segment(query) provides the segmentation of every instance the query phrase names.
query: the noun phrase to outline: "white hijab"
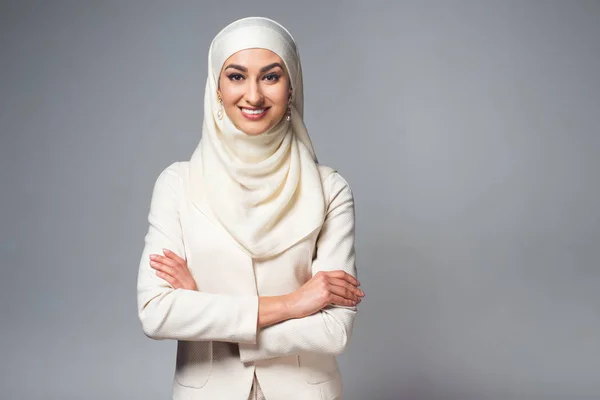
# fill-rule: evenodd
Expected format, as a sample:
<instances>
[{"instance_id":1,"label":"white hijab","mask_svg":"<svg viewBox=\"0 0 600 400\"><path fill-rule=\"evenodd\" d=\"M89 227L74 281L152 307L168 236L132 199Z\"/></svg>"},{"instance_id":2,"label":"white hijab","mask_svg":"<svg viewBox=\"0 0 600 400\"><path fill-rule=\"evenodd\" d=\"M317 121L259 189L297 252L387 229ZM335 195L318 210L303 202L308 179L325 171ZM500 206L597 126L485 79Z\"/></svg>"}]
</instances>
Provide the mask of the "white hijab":
<instances>
[{"instance_id":1,"label":"white hijab","mask_svg":"<svg viewBox=\"0 0 600 400\"><path fill-rule=\"evenodd\" d=\"M287 30L276 22L266 18L250 17L233 22L218 33L211 43L208 60L208 76L205 90L203 131L201 140L190 161L190 181L193 196L204 196L210 212L242 249L255 258L271 257L287 249L310 234L323 224L325 213L324 197L315 153L303 120L303 94L301 65L295 41ZM289 74L292 89L291 122L283 118L281 122L267 132L254 136L248 135L237 129L225 113L221 120L216 117L220 106L217 97L219 76L224 63L233 53L250 48L261 48L271 50L282 59Z\"/></svg>"}]
</instances>

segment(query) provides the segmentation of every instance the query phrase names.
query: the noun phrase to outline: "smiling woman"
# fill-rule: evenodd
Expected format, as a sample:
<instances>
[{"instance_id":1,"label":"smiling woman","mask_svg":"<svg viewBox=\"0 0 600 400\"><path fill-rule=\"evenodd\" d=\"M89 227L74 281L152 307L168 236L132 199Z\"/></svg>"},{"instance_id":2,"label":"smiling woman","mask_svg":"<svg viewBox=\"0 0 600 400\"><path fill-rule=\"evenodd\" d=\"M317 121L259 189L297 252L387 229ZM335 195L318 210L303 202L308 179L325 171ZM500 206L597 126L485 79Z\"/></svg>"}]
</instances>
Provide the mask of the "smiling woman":
<instances>
[{"instance_id":1,"label":"smiling woman","mask_svg":"<svg viewBox=\"0 0 600 400\"><path fill-rule=\"evenodd\" d=\"M246 49L236 53L227 60L220 76L218 95L227 114L237 128L249 135L256 135L268 131L281 121L288 109L292 94L292 90L287 72L284 67L284 63L278 55L268 49Z\"/></svg>"},{"instance_id":2,"label":"smiling woman","mask_svg":"<svg viewBox=\"0 0 600 400\"><path fill-rule=\"evenodd\" d=\"M319 164L303 121L302 73L296 43L284 27L267 18L244 18L226 27L213 39L209 52L202 138L190 161L174 163L162 172L156 182L150 207L148 231L138 273L138 313L145 335L155 339L178 340L176 371L173 384L173 399L244 399L329 400L342 398L341 379L335 356L345 350L351 335L358 304L364 295L356 278L354 246L354 203L349 184L333 169Z\"/></svg>"}]
</instances>

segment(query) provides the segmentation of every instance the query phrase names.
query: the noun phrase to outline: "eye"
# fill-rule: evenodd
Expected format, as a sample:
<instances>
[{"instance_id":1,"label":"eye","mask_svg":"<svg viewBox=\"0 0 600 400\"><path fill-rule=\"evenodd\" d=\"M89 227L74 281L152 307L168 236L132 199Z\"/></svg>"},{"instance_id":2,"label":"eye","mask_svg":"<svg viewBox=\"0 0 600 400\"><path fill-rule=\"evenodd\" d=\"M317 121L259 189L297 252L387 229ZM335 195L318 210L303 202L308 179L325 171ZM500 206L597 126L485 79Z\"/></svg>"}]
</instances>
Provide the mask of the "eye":
<instances>
[{"instance_id":1,"label":"eye","mask_svg":"<svg viewBox=\"0 0 600 400\"><path fill-rule=\"evenodd\" d=\"M270 82L276 82L280 79L280 75L276 73L272 73L265 75L263 79Z\"/></svg>"},{"instance_id":2,"label":"eye","mask_svg":"<svg viewBox=\"0 0 600 400\"><path fill-rule=\"evenodd\" d=\"M237 73L232 73L228 75L228 78L232 81L240 81L244 78L241 74Z\"/></svg>"}]
</instances>

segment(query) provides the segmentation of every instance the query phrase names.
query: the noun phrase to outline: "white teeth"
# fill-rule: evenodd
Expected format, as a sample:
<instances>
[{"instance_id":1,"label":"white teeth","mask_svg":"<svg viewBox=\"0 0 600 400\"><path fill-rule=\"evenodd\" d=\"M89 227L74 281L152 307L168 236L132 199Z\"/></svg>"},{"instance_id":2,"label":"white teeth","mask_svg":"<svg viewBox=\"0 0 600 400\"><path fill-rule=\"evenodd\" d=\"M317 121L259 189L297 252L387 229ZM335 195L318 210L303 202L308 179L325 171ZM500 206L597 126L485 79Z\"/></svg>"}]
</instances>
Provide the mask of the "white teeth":
<instances>
[{"instance_id":1,"label":"white teeth","mask_svg":"<svg viewBox=\"0 0 600 400\"><path fill-rule=\"evenodd\" d=\"M243 112L247 114L253 115L257 115L262 113L266 110L265 109L261 109L253 110L242 108L242 112Z\"/></svg>"}]
</instances>

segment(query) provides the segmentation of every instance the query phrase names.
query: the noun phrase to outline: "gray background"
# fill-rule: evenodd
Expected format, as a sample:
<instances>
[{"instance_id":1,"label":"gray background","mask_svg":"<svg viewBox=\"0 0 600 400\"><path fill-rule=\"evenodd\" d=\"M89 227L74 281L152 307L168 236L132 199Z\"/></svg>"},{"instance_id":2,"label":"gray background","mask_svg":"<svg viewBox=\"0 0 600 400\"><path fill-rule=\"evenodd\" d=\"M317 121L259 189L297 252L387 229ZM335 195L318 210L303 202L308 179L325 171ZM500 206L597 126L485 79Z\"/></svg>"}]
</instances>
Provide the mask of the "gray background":
<instances>
[{"instance_id":1,"label":"gray background","mask_svg":"<svg viewBox=\"0 0 600 400\"><path fill-rule=\"evenodd\" d=\"M299 43L305 72L306 120L321 161L338 169L354 188L357 210L357 246L360 277L366 292L349 349L340 359L347 400L372 399L600 399L600 177L600 3L596 1L315 1L311 2L257 1L161 1L4 1L0 6L1 260L0 297L0 397L10 399L168 399L175 361L175 342L146 339L136 317L135 284L152 187L159 172L173 161L188 159L200 138L207 51L211 38L227 23L247 15L270 16L288 27Z\"/></svg>"}]
</instances>

